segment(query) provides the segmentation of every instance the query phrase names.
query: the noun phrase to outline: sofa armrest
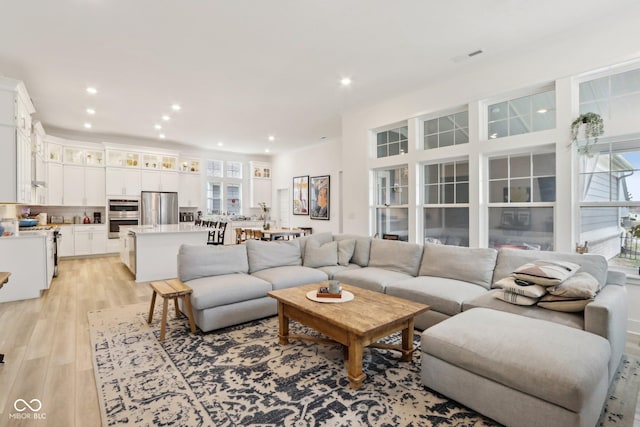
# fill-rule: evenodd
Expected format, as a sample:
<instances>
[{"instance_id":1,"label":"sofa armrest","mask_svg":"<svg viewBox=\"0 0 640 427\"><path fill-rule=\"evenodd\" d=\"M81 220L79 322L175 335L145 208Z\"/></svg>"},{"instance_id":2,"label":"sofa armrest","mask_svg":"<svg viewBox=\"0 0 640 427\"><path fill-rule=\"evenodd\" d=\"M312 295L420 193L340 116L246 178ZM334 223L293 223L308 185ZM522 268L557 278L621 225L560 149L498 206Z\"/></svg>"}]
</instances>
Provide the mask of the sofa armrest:
<instances>
[{"instance_id":1,"label":"sofa armrest","mask_svg":"<svg viewBox=\"0 0 640 427\"><path fill-rule=\"evenodd\" d=\"M625 349L627 332L628 312L628 307L627 290L625 286L620 286L611 284L604 287L597 295L594 301L587 305L585 309L585 331L599 335L605 338L609 341L611 348L611 353L610 370L609 375L611 379L615 373Z\"/></svg>"}]
</instances>

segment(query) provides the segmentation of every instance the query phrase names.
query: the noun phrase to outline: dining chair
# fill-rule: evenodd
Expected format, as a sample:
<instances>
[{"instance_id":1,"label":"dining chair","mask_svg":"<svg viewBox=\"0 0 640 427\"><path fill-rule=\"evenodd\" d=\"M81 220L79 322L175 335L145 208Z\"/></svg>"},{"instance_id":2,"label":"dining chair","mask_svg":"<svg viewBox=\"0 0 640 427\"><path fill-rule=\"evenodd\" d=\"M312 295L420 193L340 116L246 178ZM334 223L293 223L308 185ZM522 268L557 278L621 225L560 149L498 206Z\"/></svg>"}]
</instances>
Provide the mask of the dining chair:
<instances>
[{"instance_id":1,"label":"dining chair","mask_svg":"<svg viewBox=\"0 0 640 427\"><path fill-rule=\"evenodd\" d=\"M246 240L246 236L245 231L243 228L237 228L235 229L236 239L236 244L240 244Z\"/></svg>"}]
</instances>

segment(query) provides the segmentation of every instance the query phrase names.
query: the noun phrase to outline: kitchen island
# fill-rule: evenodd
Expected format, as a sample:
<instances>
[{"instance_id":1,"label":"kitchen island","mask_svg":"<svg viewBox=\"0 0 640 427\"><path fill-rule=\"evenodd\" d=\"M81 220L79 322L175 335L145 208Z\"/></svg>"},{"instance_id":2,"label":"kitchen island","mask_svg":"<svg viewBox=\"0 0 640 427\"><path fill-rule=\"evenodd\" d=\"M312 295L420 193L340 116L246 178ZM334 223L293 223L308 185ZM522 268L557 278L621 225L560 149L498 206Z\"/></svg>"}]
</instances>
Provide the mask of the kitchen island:
<instances>
[{"instance_id":1,"label":"kitchen island","mask_svg":"<svg viewBox=\"0 0 640 427\"><path fill-rule=\"evenodd\" d=\"M120 259L134 275L137 283L176 278L177 276L177 256L181 244L203 245L207 243L208 229L190 224L168 224L168 225L121 227L119 236L120 242Z\"/></svg>"},{"instance_id":2,"label":"kitchen island","mask_svg":"<svg viewBox=\"0 0 640 427\"><path fill-rule=\"evenodd\" d=\"M11 272L11 283L3 288L0 294L0 302L16 301L40 297L42 291L48 289L53 274L52 267L53 262L48 262L47 239L47 233L43 232L25 233L18 236L0 237L0 271Z\"/></svg>"}]
</instances>

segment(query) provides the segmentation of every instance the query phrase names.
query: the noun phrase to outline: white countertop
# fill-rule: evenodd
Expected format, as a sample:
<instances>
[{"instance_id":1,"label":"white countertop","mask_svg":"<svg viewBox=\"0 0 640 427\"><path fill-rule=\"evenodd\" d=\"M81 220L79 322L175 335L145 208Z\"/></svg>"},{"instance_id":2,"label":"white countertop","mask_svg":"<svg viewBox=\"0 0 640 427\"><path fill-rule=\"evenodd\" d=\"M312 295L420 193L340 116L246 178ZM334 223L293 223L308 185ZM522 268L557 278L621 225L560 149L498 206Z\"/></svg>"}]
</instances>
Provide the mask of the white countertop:
<instances>
[{"instance_id":1,"label":"white countertop","mask_svg":"<svg viewBox=\"0 0 640 427\"><path fill-rule=\"evenodd\" d=\"M152 226L151 225L147 226L126 227L127 230L133 232L137 235L164 234L177 233L207 233L210 229L203 227L194 225L189 223L189 224L181 223L183 224L168 224Z\"/></svg>"}]
</instances>

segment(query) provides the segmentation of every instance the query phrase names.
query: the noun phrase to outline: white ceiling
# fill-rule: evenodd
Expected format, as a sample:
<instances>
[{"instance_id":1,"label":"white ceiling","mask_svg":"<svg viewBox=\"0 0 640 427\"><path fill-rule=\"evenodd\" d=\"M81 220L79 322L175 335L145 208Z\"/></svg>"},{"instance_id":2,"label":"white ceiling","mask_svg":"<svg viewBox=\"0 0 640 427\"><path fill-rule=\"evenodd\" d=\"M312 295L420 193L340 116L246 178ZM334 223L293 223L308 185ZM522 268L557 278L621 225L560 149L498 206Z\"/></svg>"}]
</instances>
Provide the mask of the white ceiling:
<instances>
[{"instance_id":1,"label":"white ceiling","mask_svg":"<svg viewBox=\"0 0 640 427\"><path fill-rule=\"evenodd\" d=\"M37 110L36 116L49 132L84 132L83 123L89 121L94 125L86 139L125 137L158 141L154 123L162 124L168 141L210 149L262 154L267 147L273 153L321 142L321 138L340 138L342 112L371 104L413 89L438 76L534 46L554 35L569 35L572 29L596 24L603 15L622 14L638 0L536 0L322 0L17 0L2 2L0 22L0 74L24 81ZM452 60L480 48L484 54L461 61ZM355 83L349 88L340 87L339 79L349 75ZM92 97L84 91L91 84L100 92ZM169 107L176 101L183 110L174 114ZM88 118L85 108L94 107L98 114ZM171 113L172 120L165 124L160 117ZM266 139L271 133L277 138L273 143Z\"/></svg>"}]
</instances>

